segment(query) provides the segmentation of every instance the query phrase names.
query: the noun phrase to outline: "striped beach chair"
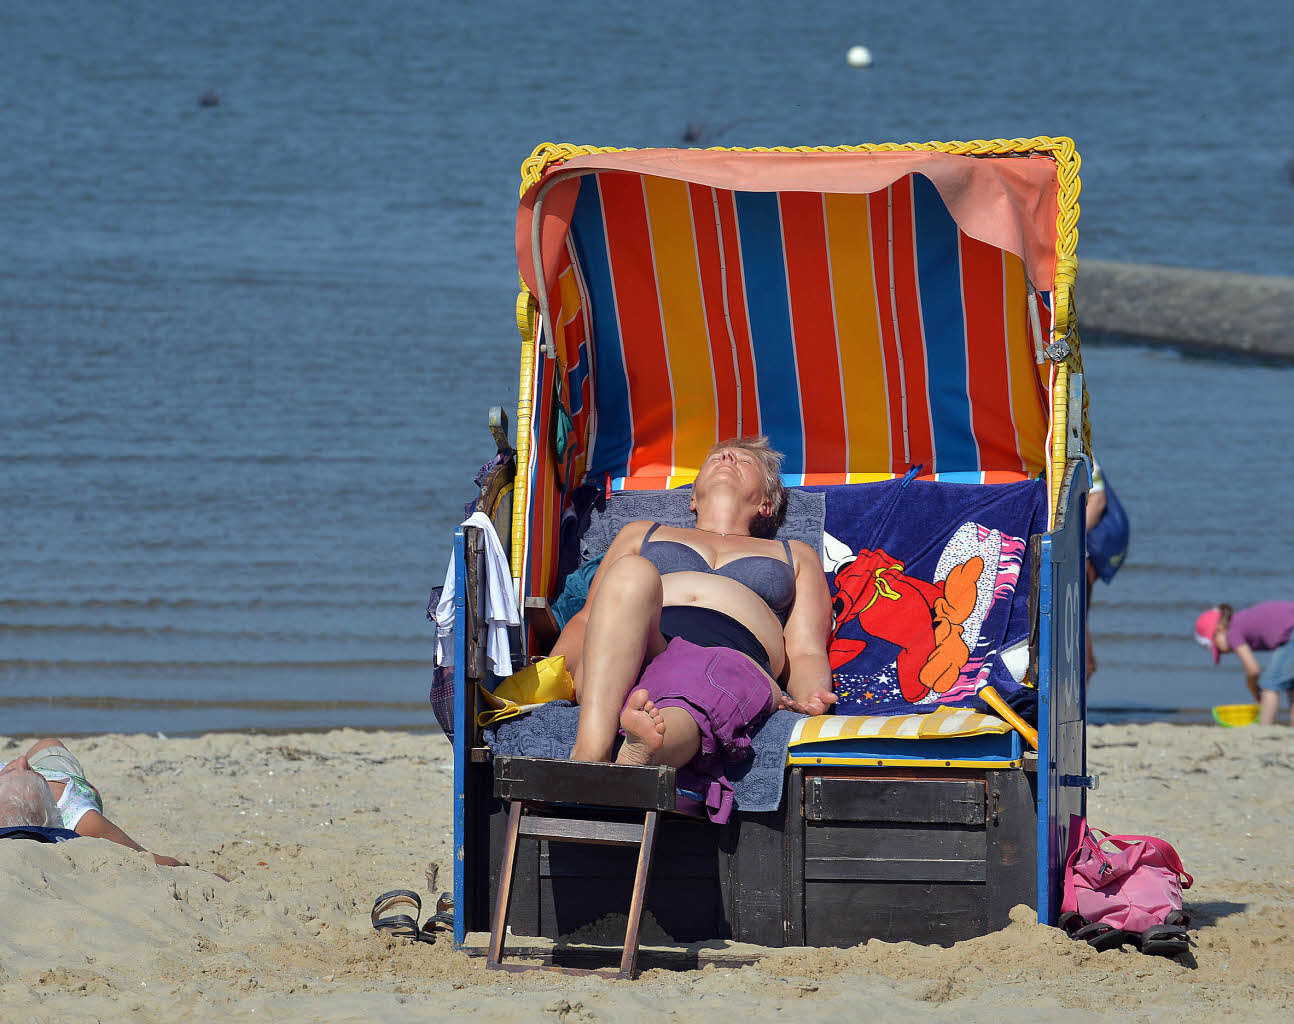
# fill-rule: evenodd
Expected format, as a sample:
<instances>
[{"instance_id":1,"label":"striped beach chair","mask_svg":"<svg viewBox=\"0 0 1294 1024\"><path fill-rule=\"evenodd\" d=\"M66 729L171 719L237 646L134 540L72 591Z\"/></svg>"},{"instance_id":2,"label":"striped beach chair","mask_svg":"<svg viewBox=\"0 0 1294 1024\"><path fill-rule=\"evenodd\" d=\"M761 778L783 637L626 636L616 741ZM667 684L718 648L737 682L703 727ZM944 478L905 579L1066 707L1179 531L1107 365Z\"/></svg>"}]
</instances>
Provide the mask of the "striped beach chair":
<instances>
[{"instance_id":1,"label":"striped beach chair","mask_svg":"<svg viewBox=\"0 0 1294 1024\"><path fill-rule=\"evenodd\" d=\"M1086 792L1082 506L1090 474L1086 400L1073 304L1080 162L1070 139L1029 139L758 150L624 150L545 144L524 162L515 240L522 284L516 314L522 337L510 545L512 573L522 604L536 610L524 639L533 654L542 646L541 609L557 596L563 520L577 486L591 482L610 491L668 489L692 482L710 445L732 436L762 434L783 454L787 486L833 487L901 478L983 485L1045 479L1047 528L1034 542L1037 571L1030 674L1040 701L1037 756L1022 748L1019 734L991 716L948 710L907 720L838 716L802 722L788 750L787 809L777 821L738 821L721 869L729 873L711 935L772 944L858 942L874 934L867 913L888 913L876 879L859 877L834 922L829 906L852 879L821 877L824 837L840 823L965 833L947 878L904 877L917 858L907 849L888 869L898 906L924 885L946 904L946 920L914 924L908 937L942 941L999 927L1013 902L1032 902L1042 920L1054 920L1070 815L1084 813ZM500 866L489 755L467 730L456 743L456 943L485 925ZM563 926L536 860L532 906L514 924L548 936ZM471 662L458 658L457 722L473 722ZM894 809L918 791L945 809L926 821ZM464 585L470 575L470 537L457 543ZM781 894L777 908L749 909L772 886ZM457 634L472 643L470 598Z\"/></svg>"}]
</instances>

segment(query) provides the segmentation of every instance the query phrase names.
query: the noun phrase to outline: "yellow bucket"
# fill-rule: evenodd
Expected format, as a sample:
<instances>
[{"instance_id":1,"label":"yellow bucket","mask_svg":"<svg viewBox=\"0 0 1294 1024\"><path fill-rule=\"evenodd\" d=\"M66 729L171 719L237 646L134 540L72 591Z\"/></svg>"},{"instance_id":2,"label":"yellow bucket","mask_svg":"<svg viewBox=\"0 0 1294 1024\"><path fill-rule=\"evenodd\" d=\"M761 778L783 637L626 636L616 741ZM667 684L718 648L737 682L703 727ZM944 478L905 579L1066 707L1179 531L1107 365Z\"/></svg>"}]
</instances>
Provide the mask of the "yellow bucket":
<instances>
[{"instance_id":1,"label":"yellow bucket","mask_svg":"<svg viewBox=\"0 0 1294 1024\"><path fill-rule=\"evenodd\" d=\"M1228 727L1248 726L1257 723L1259 716L1259 704L1229 704L1216 706L1212 708L1213 717L1218 724Z\"/></svg>"}]
</instances>

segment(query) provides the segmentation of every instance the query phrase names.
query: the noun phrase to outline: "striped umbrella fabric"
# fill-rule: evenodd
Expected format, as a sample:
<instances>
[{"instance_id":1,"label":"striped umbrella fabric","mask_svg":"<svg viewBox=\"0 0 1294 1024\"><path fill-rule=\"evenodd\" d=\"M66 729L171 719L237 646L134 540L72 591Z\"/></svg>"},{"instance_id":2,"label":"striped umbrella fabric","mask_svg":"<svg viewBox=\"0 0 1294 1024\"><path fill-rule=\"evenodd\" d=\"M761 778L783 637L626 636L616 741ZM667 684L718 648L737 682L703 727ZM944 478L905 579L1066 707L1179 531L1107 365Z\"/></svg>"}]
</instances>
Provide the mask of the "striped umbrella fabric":
<instances>
[{"instance_id":1,"label":"striped umbrella fabric","mask_svg":"<svg viewBox=\"0 0 1294 1024\"><path fill-rule=\"evenodd\" d=\"M739 434L766 434L784 455L788 484L831 484L887 477L921 463L930 474L1003 473L1013 480L1044 469L1045 383L1037 371L1029 332L1028 287L1020 260L958 231L932 184L913 175L872 196L736 193L660 178L612 173L583 179L571 226L596 341L598 431L588 468L612 476L616 486L659 488L691 481L711 444Z\"/></svg>"},{"instance_id":2,"label":"striped umbrella fabric","mask_svg":"<svg viewBox=\"0 0 1294 1024\"><path fill-rule=\"evenodd\" d=\"M1040 356L1051 328L1051 294L1028 281L1022 256L971 236L959 227L935 185L921 173L910 173L871 193L792 192L747 192L650 174L602 171L582 175L564 239L546 276L548 319L536 340L528 500L530 507L523 575L527 592L548 595L555 579L558 524L571 486L587 479L618 489L663 489L691 482L711 445L733 436L765 434L783 455L786 484L830 485L891 478L919 465L925 478L991 483L1038 476L1047 463L1049 365ZM569 423L569 446L559 457L554 444L558 419Z\"/></svg>"}]
</instances>

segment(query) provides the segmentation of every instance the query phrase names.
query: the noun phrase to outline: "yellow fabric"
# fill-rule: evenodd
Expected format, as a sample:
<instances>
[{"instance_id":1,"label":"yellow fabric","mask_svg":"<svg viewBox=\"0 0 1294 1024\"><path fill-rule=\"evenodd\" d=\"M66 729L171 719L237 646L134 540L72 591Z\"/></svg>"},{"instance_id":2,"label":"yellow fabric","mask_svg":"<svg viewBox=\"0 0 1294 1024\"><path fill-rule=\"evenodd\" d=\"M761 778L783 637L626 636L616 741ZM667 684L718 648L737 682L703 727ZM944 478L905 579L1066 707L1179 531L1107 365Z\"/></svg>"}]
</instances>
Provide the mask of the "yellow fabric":
<instances>
[{"instance_id":1,"label":"yellow fabric","mask_svg":"<svg viewBox=\"0 0 1294 1024\"><path fill-rule=\"evenodd\" d=\"M564 655L543 659L502 680L492 693L478 683L479 695L486 709L477 714L477 726L483 727L514 717L548 702L560 700L574 700L575 694L573 679L565 666Z\"/></svg>"},{"instance_id":2,"label":"yellow fabric","mask_svg":"<svg viewBox=\"0 0 1294 1024\"><path fill-rule=\"evenodd\" d=\"M796 725L788 745L792 748L803 744L865 738L904 739L930 739L1008 733L1012 729L1004 720L967 709L940 708L928 714L915 714L899 716L827 715L807 718Z\"/></svg>"}]
</instances>

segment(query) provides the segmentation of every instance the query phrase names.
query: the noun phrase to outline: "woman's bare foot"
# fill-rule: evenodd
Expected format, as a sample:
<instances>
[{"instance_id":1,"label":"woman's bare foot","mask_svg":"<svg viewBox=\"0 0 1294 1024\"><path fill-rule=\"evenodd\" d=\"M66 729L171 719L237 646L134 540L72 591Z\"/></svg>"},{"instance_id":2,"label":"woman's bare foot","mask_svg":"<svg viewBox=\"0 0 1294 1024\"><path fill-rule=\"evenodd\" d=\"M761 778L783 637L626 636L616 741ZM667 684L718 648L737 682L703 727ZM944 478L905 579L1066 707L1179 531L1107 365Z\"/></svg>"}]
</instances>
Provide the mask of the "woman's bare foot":
<instances>
[{"instance_id":1,"label":"woman's bare foot","mask_svg":"<svg viewBox=\"0 0 1294 1024\"><path fill-rule=\"evenodd\" d=\"M666 727L663 717L650 700L645 689L637 689L631 693L620 717L620 724L625 734L625 740L616 759L616 763L635 766L646 766L655 763L655 758L664 741Z\"/></svg>"}]
</instances>

